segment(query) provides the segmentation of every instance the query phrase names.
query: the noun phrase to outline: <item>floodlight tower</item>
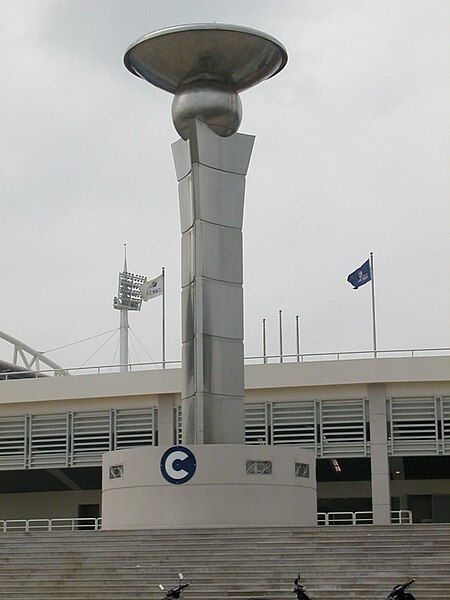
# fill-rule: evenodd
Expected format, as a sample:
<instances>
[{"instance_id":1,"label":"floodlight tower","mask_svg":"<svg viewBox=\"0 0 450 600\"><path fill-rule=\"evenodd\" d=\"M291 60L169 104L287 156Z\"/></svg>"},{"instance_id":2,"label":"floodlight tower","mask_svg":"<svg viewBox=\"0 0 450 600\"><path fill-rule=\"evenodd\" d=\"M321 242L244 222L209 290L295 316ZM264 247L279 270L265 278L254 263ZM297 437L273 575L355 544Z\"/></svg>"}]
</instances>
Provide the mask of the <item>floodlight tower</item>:
<instances>
[{"instance_id":1,"label":"floodlight tower","mask_svg":"<svg viewBox=\"0 0 450 600\"><path fill-rule=\"evenodd\" d=\"M142 303L142 298L139 286L147 280L145 276L138 275L128 272L126 254L126 248L125 251L124 264L123 271L119 273L118 292L117 296L113 300L113 308L120 310L120 372L127 372L129 368L128 332L129 330L128 311L140 311Z\"/></svg>"}]
</instances>

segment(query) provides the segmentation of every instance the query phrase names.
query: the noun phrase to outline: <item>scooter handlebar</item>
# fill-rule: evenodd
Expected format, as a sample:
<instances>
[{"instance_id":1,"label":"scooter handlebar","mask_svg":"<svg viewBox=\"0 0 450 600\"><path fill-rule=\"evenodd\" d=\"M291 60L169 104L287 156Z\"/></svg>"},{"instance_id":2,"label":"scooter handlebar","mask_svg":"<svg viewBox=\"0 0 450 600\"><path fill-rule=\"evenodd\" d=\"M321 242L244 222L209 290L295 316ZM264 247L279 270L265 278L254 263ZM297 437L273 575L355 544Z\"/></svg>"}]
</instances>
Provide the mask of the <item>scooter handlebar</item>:
<instances>
[{"instance_id":1,"label":"scooter handlebar","mask_svg":"<svg viewBox=\"0 0 450 600\"><path fill-rule=\"evenodd\" d=\"M399 592L404 592L411 584L415 582L415 578L403 584L395 586L394 588L386 598L387 600L389 599L393 599L397 598Z\"/></svg>"}]
</instances>

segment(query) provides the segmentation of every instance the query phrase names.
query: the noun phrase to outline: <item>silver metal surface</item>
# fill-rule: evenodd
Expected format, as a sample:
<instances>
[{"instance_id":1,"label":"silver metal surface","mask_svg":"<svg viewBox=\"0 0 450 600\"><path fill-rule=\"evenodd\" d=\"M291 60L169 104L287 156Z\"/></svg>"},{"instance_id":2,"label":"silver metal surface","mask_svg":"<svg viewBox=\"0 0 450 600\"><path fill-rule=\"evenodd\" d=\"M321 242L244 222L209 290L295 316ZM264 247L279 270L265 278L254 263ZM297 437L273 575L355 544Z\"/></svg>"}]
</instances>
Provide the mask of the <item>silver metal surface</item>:
<instances>
[{"instance_id":1,"label":"silver metal surface","mask_svg":"<svg viewBox=\"0 0 450 600\"><path fill-rule=\"evenodd\" d=\"M194 237L194 231L192 226L191 228L184 232L181 239L181 284L183 288L193 282L195 270Z\"/></svg>"},{"instance_id":2,"label":"silver metal surface","mask_svg":"<svg viewBox=\"0 0 450 600\"><path fill-rule=\"evenodd\" d=\"M124 64L130 72L164 90L175 94L183 84L201 80L222 82L235 92L243 91L278 73L287 64L287 52L281 43L270 35L251 28L225 24L208 23L184 25L162 29L148 34L135 41L127 50L124 57Z\"/></svg>"},{"instance_id":3,"label":"silver metal surface","mask_svg":"<svg viewBox=\"0 0 450 600\"><path fill-rule=\"evenodd\" d=\"M201 243L203 254L202 266L196 270L206 277L236 283L242 285L243 277L242 236L241 230L233 228L219 226L202 221L199 225L199 233L201 238L196 240L197 252L198 255L199 251L198 244Z\"/></svg>"},{"instance_id":4,"label":"silver metal surface","mask_svg":"<svg viewBox=\"0 0 450 600\"><path fill-rule=\"evenodd\" d=\"M201 80L184 85L176 92L172 105L172 118L176 129L183 139L187 139L189 135L189 126L191 119L197 119L206 123L218 135L227 137L238 131L242 118L242 105L238 94L227 85L216 81L205 81Z\"/></svg>"},{"instance_id":5,"label":"silver metal surface","mask_svg":"<svg viewBox=\"0 0 450 600\"><path fill-rule=\"evenodd\" d=\"M203 193L199 196L198 200L203 218L210 223L241 229L243 224L243 214L245 187L245 179L239 174L232 173L210 168L202 165L196 166L197 172L196 180Z\"/></svg>"},{"instance_id":6,"label":"silver metal surface","mask_svg":"<svg viewBox=\"0 0 450 600\"><path fill-rule=\"evenodd\" d=\"M226 396L233 396L240 397L242 402L242 407L244 407L243 397L244 383L244 369L239 368L242 363L243 366L243 347L242 340L235 340L222 337L209 336L205 335L203 341L203 357L205 362L204 371L204 385L206 389L211 395L216 394ZM234 428L238 425L234 418L233 424ZM224 406L221 406L221 412L224 412Z\"/></svg>"},{"instance_id":7,"label":"silver metal surface","mask_svg":"<svg viewBox=\"0 0 450 600\"><path fill-rule=\"evenodd\" d=\"M223 396L216 394L206 394L204 396L204 413L203 418L205 443L219 443L242 444L245 437L245 411L243 402L241 397ZM226 432L226 438L223 436Z\"/></svg>"},{"instance_id":8,"label":"silver metal surface","mask_svg":"<svg viewBox=\"0 0 450 600\"><path fill-rule=\"evenodd\" d=\"M192 130L193 141L189 146L191 155L190 158L192 164L198 163L202 165L211 167L223 171L236 174L246 175L254 143L255 137L250 135L236 134L232 138L222 137L219 144L217 136L206 128L202 128L202 138L200 144L196 138L199 128L195 127ZM239 138L239 144L235 141Z\"/></svg>"},{"instance_id":9,"label":"silver metal surface","mask_svg":"<svg viewBox=\"0 0 450 600\"><path fill-rule=\"evenodd\" d=\"M242 341L243 337L243 298L241 286L222 281L205 278L203 285L203 318L202 327L205 334L218 337L237 339ZM217 305L222 305L221 319L217 319L213 309Z\"/></svg>"},{"instance_id":10,"label":"silver metal surface","mask_svg":"<svg viewBox=\"0 0 450 600\"><path fill-rule=\"evenodd\" d=\"M188 140L191 120L196 119L206 123L219 136L228 137L237 131L242 119L242 106L238 93L278 73L287 63L287 53L283 46L274 38L254 29L239 26L213 23L188 25L168 28L149 33L130 46L124 55L124 63L131 72L154 85L175 95L172 106L172 117L176 129L183 139Z\"/></svg>"},{"instance_id":11,"label":"silver metal surface","mask_svg":"<svg viewBox=\"0 0 450 600\"><path fill-rule=\"evenodd\" d=\"M172 152L176 173L177 181L179 182L190 173L191 168L191 164L189 143L182 139L180 139L172 144Z\"/></svg>"},{"instance_id":12,"label":"silver metal surface","mask_svg":"<svg viewBox=\"0 0 450 600\"><path fill-rule=\"evenodd\" d=\"M213 280L205 278L203 282L203 319L198 325L199 332L208 335L243 340L243 301L240 287L226 282ZM189 316L193 314L194 298L194 286L188 285L182 289L182 343L186 342L194 337L195 333L193 321ZM222 306L221 318L217 319L212 308Z\"/></svg>"},{"instance_id":13,"label":"silver metal surface","mask_svg":"<svg viewBox=\"0 0 450 600\"><path fill-rule=\"evenodd\" d=\"M180 181L178 186L179 200L180 222L181 233L184 233L190 229L194 222L194 207L191 189L192 183L192 178L189 174Z\"/></svg>"},{"instance_id":14,"label":"silver metal surface","mask_svg":"<svg viewBox=\"0 0 450 600\"><path fill-rule=\"evenodd\" d=\"M209 223L242 229L245 186L245 179L240 175L211 168L196 163L193 167L193 175L189 174L179 181L180 217L181 233L185 232L192 227L195 219L195 213L200 211L204 220ZM191 189L193 185L202 190L202 194L194 194L198 205L196 212L193 202L194 195Z\"/></svg>"},{"instance_id":15,"label":"silver metal surface","mask_svg":"<svg viewBox=\"0 0 450 600\"><path fill-rule=\"evenodd\" d=\"M183 403L183 443L243 443L244 385L243 358L242 224L246 167L249 163L254 137L236 134L228 138L216 136L205 123L194 120L188 144L176 142L173 146L177 172L181 177L179 184L180 215L182 234L182 351L184 376L182 393ZM186 160L191 162L190 171L186 174ZM205 156L209 166L204 166L200 161Z\"/></svg>"},{"instance_id":16,"label":"silver metal surface","mask_svg":"<svg viewBox=\"0 0 450 600\"><path fill-rule=\"evenodd\" d=\"M242 228L245 181L255 137L237 134L242 117L242 109L239 93L277 74L287 63L287 52L275 38L256 30L240 26L212 23L179 26L156 31L141 38L130 46L124 56L125 65L131 73L174 95L172 116L175 127L182 138L172 145L179 190L182 283L183 443L189 444L216 443L244 443L243 278Z\"/></svg>"}]
</instances>

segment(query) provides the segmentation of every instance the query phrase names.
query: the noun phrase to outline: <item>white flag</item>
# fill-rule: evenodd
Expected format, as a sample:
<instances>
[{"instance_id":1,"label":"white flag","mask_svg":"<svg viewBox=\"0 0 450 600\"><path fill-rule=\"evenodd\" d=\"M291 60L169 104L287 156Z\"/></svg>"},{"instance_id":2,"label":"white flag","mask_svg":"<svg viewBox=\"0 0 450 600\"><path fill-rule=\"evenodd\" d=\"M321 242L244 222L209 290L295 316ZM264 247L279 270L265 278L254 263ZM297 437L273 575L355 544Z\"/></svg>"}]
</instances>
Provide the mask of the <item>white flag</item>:
<instances>
[{"instance_id":1,"label":"white flag","mask_svg":"<svg viewBox=\"0 0 450 600\"><path fill-rule=\"evenodd\" d=\"M152 280L147 281L140 285L141 297L145 302L151 299L163 295L164 279L163 273L160 275Z\"/></svg>"}]
</instances>

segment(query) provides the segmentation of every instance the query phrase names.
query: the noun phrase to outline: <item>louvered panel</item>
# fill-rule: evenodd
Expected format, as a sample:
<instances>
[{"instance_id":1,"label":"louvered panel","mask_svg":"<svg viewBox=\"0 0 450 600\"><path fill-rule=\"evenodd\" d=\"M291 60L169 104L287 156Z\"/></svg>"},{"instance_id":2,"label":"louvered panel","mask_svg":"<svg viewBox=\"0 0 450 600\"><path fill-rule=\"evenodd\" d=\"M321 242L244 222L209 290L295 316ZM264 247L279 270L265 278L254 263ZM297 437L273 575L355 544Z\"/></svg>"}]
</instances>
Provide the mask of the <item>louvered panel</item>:
<instances>
[{"instance_id":1,"label":"louvered panel","mask_svg":"<svg viewBox=\"0 0 450 600\"><path fill-rule=\"evenodd\" d=\"M25 464L25 433L26 429L25 422L25 415L20 416L8 416L0 418L0 468L5 469L24 468Z\"/></svg>"},{"instance_id":2,"label":"louvered panel","mask_svg":"<svg viewBox=\"0 0 450 600\"><path fill-rule=\"evenodd\" d=\"M245 405L245 444L269 444L268 435L267 413L268 407L266 403L250 403Z\"/></svg>"},{"instance_id":3,"label":"louvered panel","mask_svg":"<svg viewBox=\"0 0 450 600\"><path fill-rule=\"evenodd\" d=\"M177 405L174 409L174 422L175 424L174 441L175 444L182 444L182 405Z\"/></svg>"},{"instance_id":4,"label":"louvered panel","mask_svg":"<svg viewBox=\"0 0 450 600\"><path fill-rule=\"evenodd\" d=\"M366 456L368 453L366 431L365 404L364 399L344 399L342 400L323 400L319 401L320 422L320 456L327 457Z\"/></svg>"},{"instance_id":5,"label":"louvered panel","mask_svg":"<svg viewBox=\"0 0 450 600\"><path fill-rule=\"evenodd\" d=\"M442 430L443 446L443 450L444 454L450 454L450 396L446 397L442 397Z\"/></svg>"},{"instance_id":6,"label":"louvered panel","mask_svg":"<svg viewBox=\"0 0 450 600\"><path fill-rule=\"evenodd\" d=\"M390 398L391 450L392 454L403 455L437 454L439 452L437 406L436 397L416 397L412 398Z\"/></svg>"},{"instance_id":7,"label":"louvered panel","mask_svg":"<svg viewBox=\"0 0 450 600\"><path fill-rule=\"evenodd\" d=\"M150 445L154 445L154 437L155 409L152 407L149 408L135 409L120 409L116 410L115 431L115 449L130 448L135 446Z\"/></svg>"},{"instance_id":8,"label":"louvered panel","mask_svg":"<svg viewBox=\"0 0 450 600\"><path fill-rule=\"evenodd\" d=\"M30 423L30 444L29 467L34 468L51 467L55 468L68 466L68 417L66 412L60 414L38 415L32 415Z\"/></svg>"},{"instance_id":9,"label":"louvered panel","mask_svg":"<svg viewBox=\"0 0 450 600\"><path fill-rule=\"evenodd\" d=\"M103 453L111 450L111 415L110 411L95 411L90 412L73 412L72 456L72 466L90 466L101 465Z\"/></svg>"},{"instance_id":10,"label":"louvered panel","mask_svg":"<svg viewBox=\"0 0 450 600\"><path fill-rule=\"evenodd\" d=\"M314 400L301 402L281 402L273 403L272 408L272 444L293 444L305 446L311 448L315 448L315 427L316 429Z\"/></svg>"}]
</instances>

